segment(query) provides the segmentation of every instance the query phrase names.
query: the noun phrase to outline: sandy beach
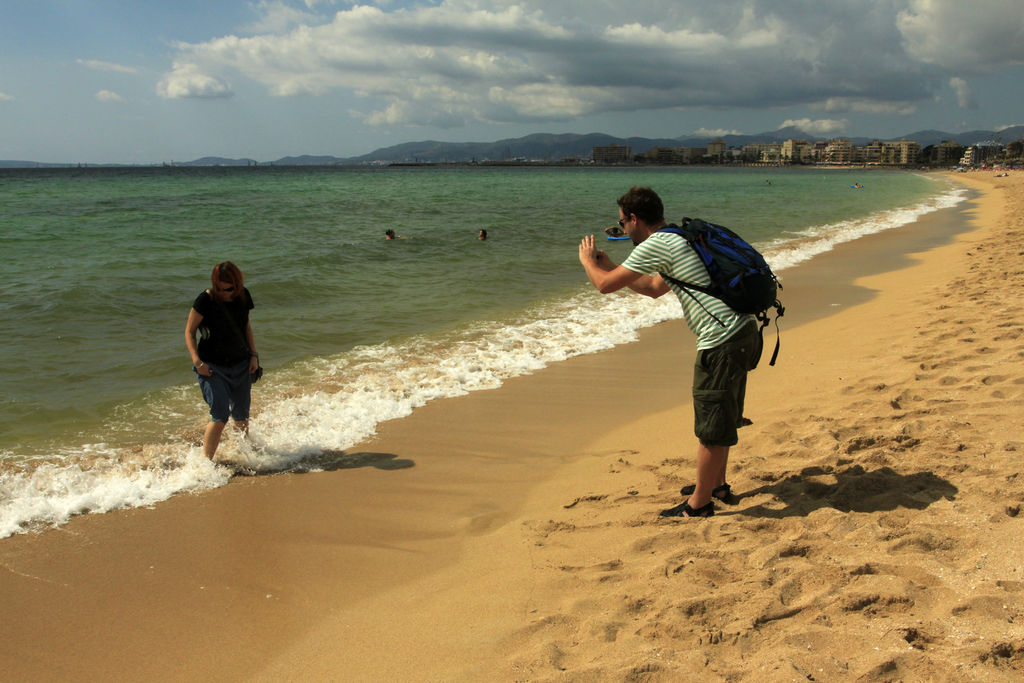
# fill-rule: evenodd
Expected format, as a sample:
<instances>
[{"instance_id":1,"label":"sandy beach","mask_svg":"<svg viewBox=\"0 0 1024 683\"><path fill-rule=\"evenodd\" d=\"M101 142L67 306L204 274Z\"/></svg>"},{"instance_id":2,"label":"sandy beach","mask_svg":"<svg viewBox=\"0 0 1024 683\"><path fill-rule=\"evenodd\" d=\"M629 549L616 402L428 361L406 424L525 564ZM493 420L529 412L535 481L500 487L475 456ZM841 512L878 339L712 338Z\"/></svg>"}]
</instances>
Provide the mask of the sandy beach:
<instances>
[{"instance_id":1,"label":"sandy beach","mask_svg":"<svg viewBox=\"0 0 1024 683\"><path fill-rule=\"evenodd\" d=\"M693 481L695 444L689 395L694 339L679 320L646 330L637 343L559 363L493 390L432 402L409 417L382 425L371 442L324 457L325 472L235 478L229 486L140 509L82 516L55 530L0 539L0 680L682 681L1020 681L1024 675L1024 477L1019 476L1024 449L1024 174L979 172L954 176L978 193L970 203L929 215L914 225L848 243L784 274L781 356L751 374L746 413L752 420L730 458L730 482L737 499L709 519L660 519L657 511L680 502L679 487ZM765 331L769 353L776 333Z\"/></svg>"}]
</instances>

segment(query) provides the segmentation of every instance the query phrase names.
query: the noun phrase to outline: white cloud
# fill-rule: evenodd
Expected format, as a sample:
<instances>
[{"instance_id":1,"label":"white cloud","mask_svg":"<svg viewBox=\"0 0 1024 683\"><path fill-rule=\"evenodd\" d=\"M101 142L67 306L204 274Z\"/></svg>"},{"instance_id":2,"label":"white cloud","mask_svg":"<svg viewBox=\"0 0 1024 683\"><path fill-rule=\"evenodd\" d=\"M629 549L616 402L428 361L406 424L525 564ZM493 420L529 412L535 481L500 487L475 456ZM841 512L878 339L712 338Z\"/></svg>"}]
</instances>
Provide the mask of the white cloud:
<instances>
[{"instance_id":1,"label":"white cloud","mask_svg":"<svg viewBox=\"0 0 1024 683\"><path fill-rule=\"evenodd\" d=\"M279 33L298 25L302 25L316 20L316 16L290 6L279 0L262 0L251 8L261 15L256 22L241 27L241 31L252 34L263 33ZM307 1L307 6L313 7Z\"/></svg>"},{"instance_id":2,"label":"white cloud","mask_svg":"<svg viewBox=\"0 0 1024 683\"><path fill-rule=\"evenodd\" d=\"M830 113L858 112L862 113L910 115L916 112L917 108L913 103L894 101L880 101L861 98L834 97L828 99L822 104L814 106Z\"/></svg>"},{"instance_id":3,"label":"white cloud","mask_svg":"<svg viewBox=\"0 0 1024 683\"><path fill-rule=\"evenodd\" d=\"M994 128L995 132L1000 132L1009 128L1020 126L1024 126L1024 123L1018 123L1016 124L1002 125Z\"/></svg>"},{"instance_id":4,"label":"white cloud","mask_svg":"<svg viewBox=\"0 0 1024 683\"><path fill-rule=\"evenodd\" d=\"M14 101L15 97L11 95L1 92L0 93L0 101Z\"/></svg>"},{"instance_id":5,"label":"white cloud","mask_svg":"<svg viewBox=\"0 0 1024 683\"><path fill-rule=\"evenodd\" d=\"M847 128L850 123L846 120L819 119L815 120L807 118L789 119L783 122L778 128L780 129L792 126L807 133L824 136L841 132Z\"/></svg>"},{"instance_id":6,"label":"white cloud","mask_svg":"<svg viewBox=\"0 0 1024 683\"><path fill-rule=\"evenodd\" d=\"M157 93L162 97L170 99L189 98L198 98L202 99L230 97L234 94L229 84L219 78L203 73L196 64L175 64L173 71L165 76L157 85Z\"/></svg>"},{"instance_id":7,"label":"white cloud","mask_svg":"<svg viewBox=\"0 0 1024 683\"><path fill-rule=\"evenodd\" d=\"M728 135L742 135L743 133L738 130L718 129L700 128L692 132L694 136L703 137L722 137Z\"/></svg>"},{"instance_id":8,"label":"white cloud","mask_svg":"<svg viewBox=\"0 0 1024 683\"><path fill-rule=\"evenodd\" d=\"M124 102L124 99L116 93L108 90L101 90L96 93L94 97L101 102Z\"/></svg>"},{"instance_id":9,"label":"white cloud","mask_svg":"<svg viewBox=\"0 0 1024 683\"><path fill-rule=\"evenodd\" d=\"M951 10L958 19L964 14L949 0L831 0L809 12L785 3L757 3L750 0L648 0L638 6L590 0L445 0L431 3L361 3L306 0L307 13L276 0L264 0L253 7L261 14L258 35L243 37L230 35L195 44L179 44L174 68L157 88L163 97L224 97L233 94L227 77L251 79L279 97L322 95L339 89L365 99L364 121L375 125L462 125L478 122L536 122L623 111L730 107L762 109L804 106L839 112L907 115L942 91L954 75L937 65L930 29L952 30ZM1024 48L1023 38L997 51L965 57L973 63L1009 59ZM973 45L991 34L989 24L975 19L963 43ZM846 120L823 119L807 123L828 132L846 125ZM343 7L328 18L315 17L331 5ZM1002 7L1021 0L990 0Z\"/></svg>"},{"instance_id":10,"label":"white cloud","mask_svg":"<svg viewBox=\"0 0 1024 683\"><path fill-rule=\"evenodd\" d=\"M972 91L967 81L959 77L954 77L950 79L949 84L956 94L958 106L963 109L971 109L977 107L977 103L974 98Z\"/></svg>"},{"instance_id":11,"label":"white cloud","mask_svg":"<svg viewBox=\"0 0 1024 683\"><path fill-rule=\"evenodd\" d=\"M134 67L108 62L97 60L88 60L78 59L76 62L91 69L135 74L138 70Z\"/></svg>"},{"instance_id":12,"label":"white cloud","mask_svg":"<svg viewBox=\"0 0 1024 683\"><path fill-rule=\"evenodd\" d=\"M311 0L303 0L307 8L312 9L319 5L331 5L340 4L350 6L361 4L383 5L387 5L391 4L391 0Z\"/></svg>"},{"instance_id":13,"label":"white cloud","mask_svg":"<svg viewBox=\"0 0 1024 683\"><path fill-rule=\"evenodd\" d=\"M1024 12L1020 0L978 0L974 2L959 0L909 0L909 9L898 14L895 19L907 51L914 58L956 70L986 70L998 65L1024 64Z\"/></svg>"},{"instance_id":14,"label":"white cloud","mask_svg":"<svg viewBox=\"0 0 1024 683\"><path fill-rule=\"evenodd\" d=\"M384 109L362 117L365 122L372 125L395 125L395 124L432 126L444 129L456 128L465 125L465 119L456 112L451 110L447 111L436 109L419 108L404 102L396 102Z\"/></svg>"}]
</instances>

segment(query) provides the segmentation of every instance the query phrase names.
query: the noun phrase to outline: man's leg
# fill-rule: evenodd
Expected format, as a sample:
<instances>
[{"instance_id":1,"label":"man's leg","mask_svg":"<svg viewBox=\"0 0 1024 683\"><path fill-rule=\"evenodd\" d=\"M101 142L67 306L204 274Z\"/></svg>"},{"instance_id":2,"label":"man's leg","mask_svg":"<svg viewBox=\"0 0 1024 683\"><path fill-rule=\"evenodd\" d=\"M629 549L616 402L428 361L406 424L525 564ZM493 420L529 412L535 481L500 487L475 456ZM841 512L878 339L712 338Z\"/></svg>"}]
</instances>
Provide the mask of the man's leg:
<instances>
[{"instance_id":1,"label":"man's leg","mask_svg":"<svg viewBox=\"0 0 1024 683\"><path fill-rule=\"evenodd\" d=\"M730 447L726 446L715 446L709 447L699 443L697 453L697 473L695 489L687 502L693 510L708 504L712 499L712 490L725 482L725 473Z\"/></svg>"},{"instance_id":2,"label":"man's leg","mask_svg":"<svg viewBox=\"0 0 1024 683\"><path fill-rule=\"evenodd\" d=\"M727 480L726 473L729 454L731 447L725 447L725 453L722 459L720 471L714 482L714 489L725 484Z\"/></svg>"},{"instance_id":3,"label":"man's leg","mask_svg":"<svg viewBox=\"0 0 1024 683\"><path fill-rule=\"evenodd\" d=\"M750 322L735 339L729 340L715 348L698 352L694 369L693 388L694 422L696 436L700 441L697 454L697 482L687 501L691 508L703 506L713 499L712 490L727 483L726 471L730 446L705 446L703 442L737 444L737 428L742 425L747 373L761 351L761 338L757 325ZM683 495L689 493L684 486Z\"/></svg>"}]
</instances>

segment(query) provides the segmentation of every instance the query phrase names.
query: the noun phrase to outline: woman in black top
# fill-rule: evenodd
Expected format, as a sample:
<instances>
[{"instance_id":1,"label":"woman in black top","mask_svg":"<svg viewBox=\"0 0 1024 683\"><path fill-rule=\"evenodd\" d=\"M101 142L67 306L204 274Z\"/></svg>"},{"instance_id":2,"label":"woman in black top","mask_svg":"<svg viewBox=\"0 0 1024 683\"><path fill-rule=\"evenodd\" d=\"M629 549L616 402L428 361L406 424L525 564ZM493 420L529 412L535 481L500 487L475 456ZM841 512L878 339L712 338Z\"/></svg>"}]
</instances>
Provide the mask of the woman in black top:
<instances>
[{"instance_id":1,"label":"woman in black top","mask_svg":"<svg viewBox=\"0 0 1024 683\"><path fill-rule=\"evenodd\" d=\"M238 429L247 434L252 376L259 367L259 359L255 349L252 330L249 321L249 312L254 306L250 293L244 286L243 274L234 263L227 261L215 265L211 277L212 286L197 296L189 313L185 334L186 342L203 396L210 408L211 420L205 429L203 447L205 455L212 461L229 415L233 418Z\"/></svg>"}]
</instances>

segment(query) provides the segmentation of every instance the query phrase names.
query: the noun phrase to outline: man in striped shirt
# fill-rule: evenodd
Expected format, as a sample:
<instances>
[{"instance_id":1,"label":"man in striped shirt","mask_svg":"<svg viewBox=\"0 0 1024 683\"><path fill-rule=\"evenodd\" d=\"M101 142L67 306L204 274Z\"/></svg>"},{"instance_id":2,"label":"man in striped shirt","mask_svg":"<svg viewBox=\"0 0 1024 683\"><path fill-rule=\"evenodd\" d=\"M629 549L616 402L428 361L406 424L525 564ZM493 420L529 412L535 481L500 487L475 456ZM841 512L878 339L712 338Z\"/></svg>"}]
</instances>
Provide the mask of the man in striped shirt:
<instances>
[{"instance_id":1,"label":"man in striped shirt","mask_svg":"<svg viewBox=\"0 0 1024 683\"><path fill-rule=\"evenodd\" d=\"M699 285L710 285L710 278L703 264L684 237L674 233L658 231L666 225L662 200L651 188L633 187L618 200L620 218L618 222L636 247L621 265L615 264L606 253L597 249L592 235L583 238L579 246L579 259L593 285L602 293L610 293L626 287L642 295L657 298L671 291L681 302L686 323L698 339L693 385L694 427L698 440L696 484L682 489L685 501L677 506L661 512L662 516L706 517L714 514L713 498L729 500L731 492L725 477L730 448L737 443L737 428L742 425L747 372L756 365L761 353L761 337L755 316L735 312L719 299L699 291L684 289L663 279L661 272L676 280Z\"/></svg>"}]
</instances>

